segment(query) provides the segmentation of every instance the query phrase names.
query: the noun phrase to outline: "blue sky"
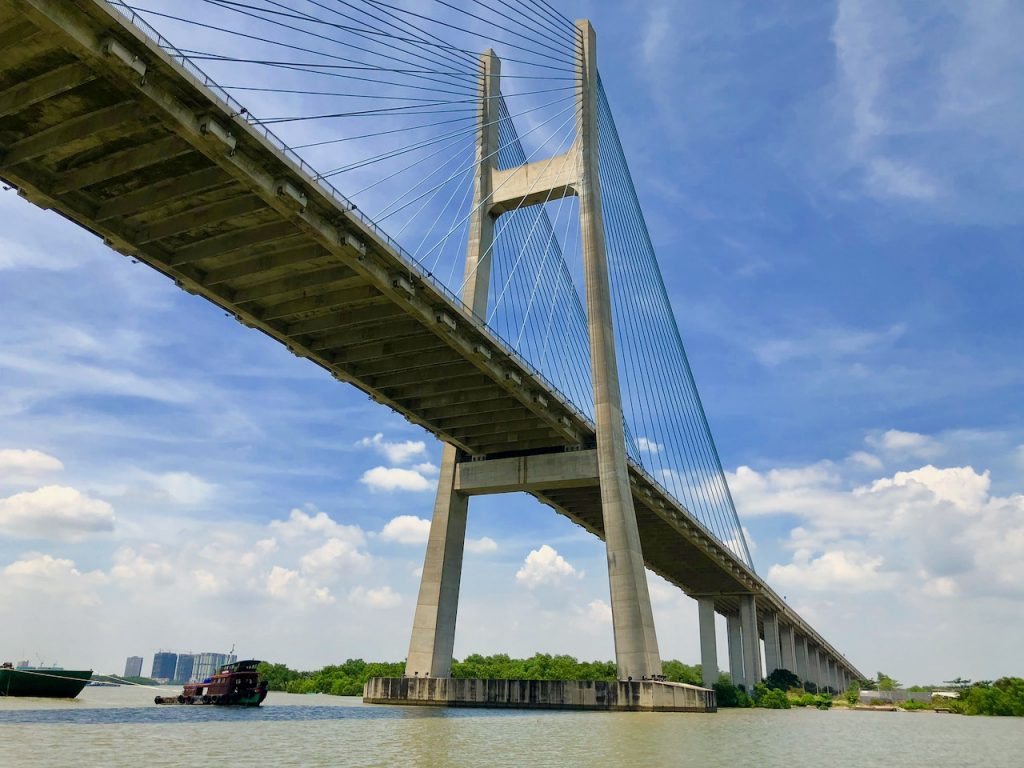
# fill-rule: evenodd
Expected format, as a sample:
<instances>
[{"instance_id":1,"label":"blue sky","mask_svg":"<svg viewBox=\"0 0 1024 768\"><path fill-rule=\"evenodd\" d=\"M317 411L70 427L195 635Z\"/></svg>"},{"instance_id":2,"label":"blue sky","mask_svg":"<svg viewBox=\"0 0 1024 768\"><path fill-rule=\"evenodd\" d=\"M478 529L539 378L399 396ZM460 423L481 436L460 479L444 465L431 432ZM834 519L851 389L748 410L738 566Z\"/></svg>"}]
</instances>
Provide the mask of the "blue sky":
<instances>
[{"instance_id":1,"label":"blue sky","mask_svg":"<svg viewBox=\"0 0 1024 768\"><path fill-rule=\"evenodd\" d=\"M1022 391L1022 107L1024 13L1012 3L946 4L841 0L813 5L674 2L565 3L567 16L592 18L599 35L601 71L706 409L760 573L860 667L916 682L1022 673L1018 644L1024 633L1024 435ZM83 231L6 193L0 194L0 381L0 594L7 626L0 655L116 669L132 654L229 648L306 668L349 657L402 658L406 650L440 445L427 435L143 266L112 253ZM603 544L526 497L473 499L456 653L548 651L611 659ZM697 661L696 612L691 601L651 578L662 655Z\"/></svg>"}]
</instances>

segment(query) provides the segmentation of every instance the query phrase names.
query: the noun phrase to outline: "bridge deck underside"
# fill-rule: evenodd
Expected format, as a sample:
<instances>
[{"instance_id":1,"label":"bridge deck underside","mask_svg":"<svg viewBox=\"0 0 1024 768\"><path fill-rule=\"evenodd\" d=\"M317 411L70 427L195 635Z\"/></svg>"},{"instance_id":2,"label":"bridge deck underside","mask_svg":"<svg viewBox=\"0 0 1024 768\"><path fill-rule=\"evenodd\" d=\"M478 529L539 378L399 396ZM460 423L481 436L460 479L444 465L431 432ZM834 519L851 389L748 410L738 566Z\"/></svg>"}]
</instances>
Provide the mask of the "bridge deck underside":
<instances>
[{"instance_id":1,"label":"bridge deck underside","mask_svg":"<svg viewBox=\"0 0 1024 768\"><path fill-rule=\"evenodd\" d=\"M472 456L573 449L593 446L593 428L520 360L506 352L482 325L414 269L395 249L336 199L324 192L289 158L107 6L92 0L0 0L0 176L36 205L52 209L103 238L112 248L147 264L318 365ZM762 581L681 507L634 467L632 471L644 555L650 567L691 594L719 593L722 610L734 610L731 594L752 592L771 610L789 611ZM537 496L599 536L602 532L597 489L560 489ZM148 68L144 81L102 50L102 42L112 37L141 54ZM199 130L201 117L213 115L238 141L233 152ZM308 197L308 207L298 209L277 192L280 177L299 185ZM793 614L793 623L815 633ZM415 289L411 295L396 277Z\"/></svg>"}]
</instances>

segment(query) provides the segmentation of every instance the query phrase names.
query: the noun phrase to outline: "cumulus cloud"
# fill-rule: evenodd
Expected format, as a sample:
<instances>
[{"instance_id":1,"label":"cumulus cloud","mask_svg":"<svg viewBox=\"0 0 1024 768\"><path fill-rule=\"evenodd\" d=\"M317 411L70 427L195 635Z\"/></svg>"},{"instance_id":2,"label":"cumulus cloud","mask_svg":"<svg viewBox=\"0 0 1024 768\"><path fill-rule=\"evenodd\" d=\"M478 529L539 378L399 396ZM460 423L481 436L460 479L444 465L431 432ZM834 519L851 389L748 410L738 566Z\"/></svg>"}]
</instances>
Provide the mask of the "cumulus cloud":
<instances>
[{"instance_id":1,"label":"cumulus cloud","mask_svg":"<svg viewBox=\"0 0 1024 768\"><path fill-rule=\"evenodd\" d=\"M829 551L814 559L807 551L801 550L794 557L793 562L785 565L773 565L769 571L769 582L785 588L801 588L812 591L825 592L850 591L860 592L881 590L892 586L896 578L894 573L882 573L883 557L840 551Z\"/></svg>"},{"instance_id":2,"label":"cumulus cloud","mask_svg":"<svg viewBox=\"0 0 1024 768\"><path fill-rule=\"evenodd\" d=\"M9 598L19 597L23 599L41 595L72 605L94 606L101 602L95 588L106 582L106 576L100 572L82 573L71 559L56 558L48 554L31 554L4 567L2 571L3 578L0 582L0 594L7 592Z\"/></svg>"},{"instance_id":3,"label":"cumulus cloud","mask_svg":"<svg viewBox=\"0 0 1024 768\"><path fill-rule=\"evenodd\" d=\"M426 444L422 441L410 441L394 442L386 441L382 433L378 433L373 436L360 439L356 444L359 447L369 448L386 457L391 464L404 464L426 454Z\"/></svg>"},{"instance_id":4,"label":"cumulus cloud","mask_svg":"<svg viewBox=\"0 0 1024 768\"><path fill-rule=\"evenodd\" d=\"M365 485L373 492L387 492L402 491L419 492L431 490L433 484L418 471L411 469L378 466L364 472L359 481Z\"/></svg>"},{"instance_id":5,"label":"cumulus cloud","mask_svg":"<svg viewBox=\"0 0 1024 768\"><path fill-rule=\"evenodd\" d=\"M332 537L323 544L305 555L299 560L303 571L324 574L329 574L340 570L362 572L367 571L372 561L371 555L362 551L352 542L340 538Z\"/></svg>"},{"instance_id":6,"label":"cumulus cloud","mask_svg":"<svg viewBox=\"0 0 1024 768\"><path fill-rule=\"evenodd\" d=\"M350 601L367 607L384 609L396 607L402 603L402 597L391 589L390 585L377 588L367 588L359 585L350 591L349 596Z\"/></svg>"},{"instance_id":7,"label":"cumulus cloud","mask_svg":"<svg viewBox=\"0 0 1024 768\"><path fill-rule=\"evenodd\" d=\"M740 514L795 517L797 521L782 544L793 553L790 563L777 563L769 569L769 581L794 590L868 592L897 588L900 596L922 595L948 597L971 594L1024 598L1024 495L993 495L990 473L967 466L940 467L928 464L863 483L855 479L863 474L862 467L847 477L848 466L819 461L816 465L759 472L743 467L732 476L734 493ZM931 446L932 438L911 433L887 433L878 440L901 448Z\"/></svg>"},{"instance_id":8,"label":"cumulus cloud","mask_svg":"<svg viewBox=\"0 0 1024 768\"><path fill-rule=\"evenodd\" d=\"M569 563L550 545L544 544L539 549L533 550L528 554L515 576L517 582L530 589L564 583L569 580L581 578L582 572L578 571Z\"/></svg>"},{"instance_id":9,"label":"cumulus cloud","mask_svg":"<svg viewBox=\"0 0 1024 768\"><path fill-rule=\"evenodd\" d=\"M602 600L593 600L588 604L586 612L586 617L588 621L593 623L610 626L612 622L612 613L610 605L606 602Z\"/></svg>"},{"instance_id":10,"label":"cumulus cloud","mask_svg":"<svg viewBox=\"0 0 1024 768\"><path fill-rule=\"evenodd\" d=\"M382 540L407 544L423 544L427 542L430 528L430 521L413 515L400 515L390 520L379 533Z\"/></svg>"},{"instance_id":11,"label":"cumulus cloud","mask_svg":"<svg viewBox=\"0 0 1024 768\"><path fill-rule=\"evenodd\" d=\"M485 554L497 551L498 547L497 543L489 537L483 537L479 539L467 539L465 546L466 551L475 554Z\"/></svg>"},{"instance_id":12,"label":"cumulus cloud","mask_svg":"<svg viewBox=\"0 0 1024 768\"><path fill-rule=\"evenodd\" d=\"M300 537L318 536L339 538L360 546L365 543L365 534L359 526L339 524L326 513L310 507L312 513L296 508L291 510L287 520L274 520L269 525L270 530L285 539L294 539Z\"/></svg>"},{"instance_id":13,"label":"cumulus cloud","mask_svg":"<svg viewBox=\"0 0 1024 768\"><path fill-rule=\"evenodd\" d=\"M76 539L113 530L115 521L114 510L106 501L89 497L71 486L48 485L31 492L19 493L0 500L0 529L7 535L23 538Z\"/></svg>"},{"instance_id":14,"label":"cumulus cloud","mask_svg":"<svg viewBox=\"0 0 1024 768\"><path fill-rule=\"evenodd\" d=\"M298 571L275 565L265 579L266 593L273 598L286 602L295 607L303 608L318 604L321 605L334 603L335 599L327 587L319 586L302 576Z\"/></svg>"},{"instance_id":15,"label":"cumulus cloud","mask_svg":"<svg viewBox=\"0 0 1024 768\"><path fill-rule=\"evenodd\" d=\"M55 457L34 449L0 449L0 474L4 475L17 474L31 474L60 471L64 469L63 463Z\"/></svg>"}]
</instances>

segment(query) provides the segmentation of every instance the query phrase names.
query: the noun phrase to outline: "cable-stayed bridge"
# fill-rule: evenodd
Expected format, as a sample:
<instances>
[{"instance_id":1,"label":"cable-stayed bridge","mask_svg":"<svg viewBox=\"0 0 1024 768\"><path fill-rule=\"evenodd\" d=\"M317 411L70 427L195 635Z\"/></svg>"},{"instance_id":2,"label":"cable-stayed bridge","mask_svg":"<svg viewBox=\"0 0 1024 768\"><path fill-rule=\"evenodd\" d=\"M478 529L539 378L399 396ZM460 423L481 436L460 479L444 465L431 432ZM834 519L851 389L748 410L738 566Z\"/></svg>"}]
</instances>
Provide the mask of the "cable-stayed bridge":
<instances>
[{"instance_id":1,"label":"cable-stayed bridge","mask_svg":"<svg viewBox=\"0 0 1024 768\"><path fill-rule=\"evenodd\" d=\"M705 683L717 678L715 612L727 617L730 673L747 688L772 669L787 668L821 688L841 689L861 674L756 574L685 353L597 66L596 36L587 22L572 23L544 0L421 3L430 13L376 0L196 0L186 3L85 0L0 0L0 176L34 204L56 211L100 236L111 248L150 266L433 433L446 443L408 661L409 676L446 677L450 671L468 502L476 494L525 491L606 541L619 676L638 679L661 675L644 565L698 600ZM176 49L149 24L170 27L197 48ZM280 113L257 118L241 99Z\"/></svg>"}]
</instances>

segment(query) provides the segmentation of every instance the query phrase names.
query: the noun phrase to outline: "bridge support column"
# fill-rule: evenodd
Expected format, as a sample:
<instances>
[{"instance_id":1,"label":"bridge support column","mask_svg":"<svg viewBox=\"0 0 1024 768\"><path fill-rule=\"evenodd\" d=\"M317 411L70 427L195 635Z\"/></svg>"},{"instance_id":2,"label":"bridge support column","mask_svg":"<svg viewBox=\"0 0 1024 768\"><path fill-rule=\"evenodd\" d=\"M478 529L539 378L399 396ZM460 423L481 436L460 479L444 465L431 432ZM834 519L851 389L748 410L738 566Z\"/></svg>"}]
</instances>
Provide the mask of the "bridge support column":
<instances>
[{"instance_id":1,"label":"bridge support column","mask_svg":"<svg viewBox=\"0 0 1024 768\"><path fill-rule=\"evenodd\" d=\"M779 623L779 632L781 659L781 667L800 676L797 670L795 638L794 627Z\"/></svg>"},{"instance_id":2,"label":"bridge support column","mask_svg":"<svg viewBox=\"0 0 1024 768\"><path fill-rule=\"evenodd\" d=\"M458 450L450 445L444 445L436 499L431 524L406 667L406 676L449 677L452 662L468 509L468 497L455 489ZM486 316L494 225L492 214L481 202L491 196L491 176L499 143L498 126L500 82L500 61L492 49L481 55L480 97L477 134L475 196L468 237L463 301L470 312L480 318Z\"/></svg>"},{"instance_id":3,"label":"bridge support column","mask_svg":"<svg viewBox=\"0 0 1024 768\"><path fill-rule=\"evenodd\" d=\"M743 665L743 653L740 620L739 615L731 614L726 617L730 677L734 685L746 688Z\"/></svg>"},{"instance_id":4,"label":"bridge support column","mask_svg":"<svg viewBox=\"0 0 1024 768\"><path fill-rule=\"evenodd\" d=\"M469 498L453 489L457 450L452 446L445 444L436 500L431 524L406 667L406 676L449 677L451 667L460 585Z\"/></svg>"},{"instance_id":5,"label":"bridge support column","mask_svg":"<svg viewBox=\"0 0 1024 768\"><path fill-rule=\"evenodd\" d=\"M811 680L819 691L823 686L821 670L821 659L819 650L816 646L809 649L809 675Z\"/></svg>"},{"instance_id":6,"label":"bridge support column","mask_svg":"<svg viewBox=\"0 0 1024 768\"><path fill-rule=\"evenodd\" d=\"M809 654L807 641L806 637L798 636L796 640L795 652L796 664L795 672L804 683L810 681Z\"/></svg>"},{"instance_id":7,"label":"bridge support column","mask_svg":"<svg viewBox=\"0 0 1024 768\"><path fill-rule=\"evenodd\" d=\"M760 635L758 624L756 601L754 595L744 595L739 598L743 664L745 682L748 692L753 690L753 686L763 679L761 664Z\"/></svg>"},{"instance_id":8,"label":"bridge support column","mask_svg":"<svg viewBox=\"0 0 1024 768\"><path fill-rule=\"evenodd\" d=\"M718 666L714 600L710 598L699 598L698 603L702 679L704 686L710 688L718 681Z\"/></svg>"},{"instance_id":9,"label":"bridge support column","mask_svg":"<svg viewBox=\"0 0 1024 768\"><path fill-rule=\"evenodd\" d=\"M599 474L618 677L638 679L661 674L661 663L628 471L617 363L598 169L598 91L595 32L587 20L577 23L582 43L578 97L580 109L577 125L580 224L592 369Z\"/></svg>"},{"instance_id":10,"label":"bridge support column","mask_svg":"<svg viewBox=\"0 0 1024 768\"><path fill-rule=\"evenodd\" d=\"M780 640L779 623L777 614L768 611L763 618L765 653L765 674L769 675L774 671L783 667L781 658L782 654Z\"/></svg>"}]
</instances>

